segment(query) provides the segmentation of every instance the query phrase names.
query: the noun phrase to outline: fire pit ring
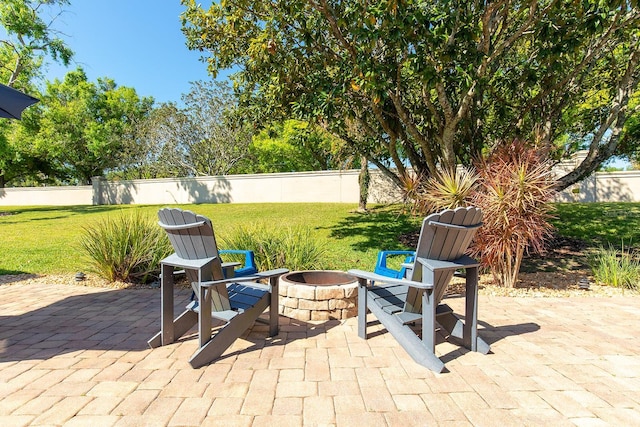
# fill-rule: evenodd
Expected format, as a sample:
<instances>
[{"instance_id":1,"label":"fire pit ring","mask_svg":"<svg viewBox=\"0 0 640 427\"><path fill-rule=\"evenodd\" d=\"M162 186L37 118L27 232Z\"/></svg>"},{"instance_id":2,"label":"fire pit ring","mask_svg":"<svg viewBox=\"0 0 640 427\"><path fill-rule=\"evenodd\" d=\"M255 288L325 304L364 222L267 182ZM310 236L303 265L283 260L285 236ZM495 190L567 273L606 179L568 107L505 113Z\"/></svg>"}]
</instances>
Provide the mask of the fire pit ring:
<instances>
[{"instance_id":1,"label":"fire pit ring","mask_svg":"<svg viewBox=\"0 0 640 427\"><path fill-rule=\"evenodd\" d=\"M302 320L315 320L346 319L357 315L357 289L358 283L356 278L342 271L330 270L309 270L290 272L280 277L279 286L279 313L284 316Z\"/></svg>"}]
</instances>

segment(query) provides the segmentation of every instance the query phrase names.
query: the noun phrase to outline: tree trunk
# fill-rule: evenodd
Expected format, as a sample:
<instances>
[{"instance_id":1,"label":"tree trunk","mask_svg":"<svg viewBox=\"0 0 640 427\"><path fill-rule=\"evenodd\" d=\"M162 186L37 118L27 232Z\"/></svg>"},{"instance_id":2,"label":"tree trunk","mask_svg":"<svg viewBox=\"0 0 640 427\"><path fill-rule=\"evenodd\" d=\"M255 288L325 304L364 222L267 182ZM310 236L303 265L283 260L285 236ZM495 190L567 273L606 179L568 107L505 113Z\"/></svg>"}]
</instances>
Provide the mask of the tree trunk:
<instances>
[{"instance_id":1,"label":"tree trunk","mask_svg":"<svg viewBox=\"0 0 640 427\"><path fill-rule=\"evenodd\" d=\"M367 212L367 202L369 189L370 179L370 175L368 165L368 160L365 156L361 156L361 167L358 179L359 185L359 205L358 210L361 212Z\"/></svg>"}]
</instances>

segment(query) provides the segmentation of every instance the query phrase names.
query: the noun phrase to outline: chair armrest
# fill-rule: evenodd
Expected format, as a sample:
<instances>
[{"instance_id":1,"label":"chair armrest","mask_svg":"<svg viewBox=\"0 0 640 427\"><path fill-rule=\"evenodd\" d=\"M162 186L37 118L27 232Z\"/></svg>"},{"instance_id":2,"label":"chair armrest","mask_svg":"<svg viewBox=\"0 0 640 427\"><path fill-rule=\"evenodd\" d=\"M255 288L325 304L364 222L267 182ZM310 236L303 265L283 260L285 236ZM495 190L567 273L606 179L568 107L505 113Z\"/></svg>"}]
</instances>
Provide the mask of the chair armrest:
<instances>
[{"instance_id":1,"label":"chair armrest","mask_svg":"<svg viewBox=\"0 0 640 427\"><path fill-rule=\"evenodd\" d=\"M255 261L255 256L253 250L235 249L222 249L218 251L219 255L231 254L235 254L244 255L244 263L241 268L234 269L234 277L238 277L250 275L258 273L258 270Z\"/></svg>"},{"instance_id":2,"label":"chair armrest","mask_svg":"<svg viewBox=\"0 0 640 427\"><path fill-rule=\"evenodd\" d=\"M248 282L280 276L288 272L289 270L285 268L276 269L257 273L253 275L247 276L237 277L226 279L202 282L201 286L205 287L209 287L214 286L219 284L236 283Z\"/></svg>"},{"instance_id":3,"label":"chair armrest","mask_svg":"<svg viewBox=\"0 0 640 427\"><path fill-rule=\"evenodd\" d=\"M234 261L229 261L231 262L222 262L221 265L223 269L226 268L236 267L242 265L242 263Z\"/></svg>"},{"instance_id":4,"label":"chair armrest","mask_svg":"<svg viewBox=\"0 0 640 427\"><path fill-rule=\"evenodd\" d=\"M476 260L466 255L451 261L437 260L418 257L416 260L417 263L424 266L433 271L442 270L453 270L471 268L480 266L480 263Z\"/></svg>"},{"instance_id":5,"label":"chair armrest","mask_svg":"<svg viewBox=\"0 0 640 427\"><path fill-rule=\"evenodd\" d=\"M347 273L360 279L368 280L374 282L379 282L387 284L401 285L405 285L416 288L423 289L433 289L433 284L428 284L420 282L413 281L405 279L392 278L374 273L355 269L351 269Z\"/></svg>"},{"instance_id":6,"label":"chair armrest","mask_svg":"<svg viewBox=\"0 0 640 427\"><path fill-rule=\"evenodd\" d=\"M285 268L280 268L278 269L270 270L262 272L259 272L254 275L247 277L271 278L269 277L280 276L289 272L289 269Z\"/></svg>"},{"instance_id":7,"label":"chair armrest","mask_svg":"<svg viewBox=\"0 0 640 427\"><path fill-rule=\"evenodd\" d=\"M174 253L160 261L163 264L170 265L176 267L188 269L199 269L210 263L218 257L203 258L190 260L179 257L177 254Z\"/></svg>"}]
</instances>

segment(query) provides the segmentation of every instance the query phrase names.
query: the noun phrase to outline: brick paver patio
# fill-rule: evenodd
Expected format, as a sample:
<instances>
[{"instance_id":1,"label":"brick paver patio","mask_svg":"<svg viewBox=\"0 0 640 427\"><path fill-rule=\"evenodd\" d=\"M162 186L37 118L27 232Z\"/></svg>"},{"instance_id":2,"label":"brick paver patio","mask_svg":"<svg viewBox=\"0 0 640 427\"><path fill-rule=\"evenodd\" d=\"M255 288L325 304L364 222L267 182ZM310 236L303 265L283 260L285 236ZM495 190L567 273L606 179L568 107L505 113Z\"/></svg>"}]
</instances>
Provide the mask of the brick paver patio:
<instances>
[{"instance_id":1,"label":"brick paver patio","mask_svg":"<svg viewBox=\"0 0 640 427\"><path fill-rule=\"evenodd\" d=\"M218 362L194 371L186 362L196 346L195 336L159 349L149 350L145 342L159 327L159 290L111 290L69 285L0 284L0 426L41 425L87 426L267 426L405 426L452 425L505 426L509 425L598 426L640 425L640 297L586 298L521 298L480 296L481 335L493 346L489 356L465 351L442 341L436 348L449 370L437 375L415 364L380 326L371 327L368 342L357 338L355 317L346 321L304 322L281 317L281 334L274 339L266 339L266 326L258 324ZM461 311L463 298L451 298L448 304Z\"/></svg>"}]
</instances>

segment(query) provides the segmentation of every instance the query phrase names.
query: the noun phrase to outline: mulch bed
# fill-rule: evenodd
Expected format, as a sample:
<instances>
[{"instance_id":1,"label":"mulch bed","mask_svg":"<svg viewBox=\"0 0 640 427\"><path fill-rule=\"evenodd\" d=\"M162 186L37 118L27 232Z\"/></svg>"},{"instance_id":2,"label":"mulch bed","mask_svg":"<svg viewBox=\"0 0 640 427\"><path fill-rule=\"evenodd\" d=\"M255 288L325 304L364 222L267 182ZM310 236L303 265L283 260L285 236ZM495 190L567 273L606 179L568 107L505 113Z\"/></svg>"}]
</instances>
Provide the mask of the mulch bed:
<instances>
[{"instance_id":1,"label":"mulch bed","mask_svg":"<svg viewBox=\"0 0 640 427\"><path fill-rule=\"evenodd\" d=\"M555 234L546 242L544 254L529 254L525 256L516 287L512 288L505 288L494 285L492 276L488 274L481 274L480 281L480 294L500 296L521 296L544 297L561 296L595 296L638 295L634 291L597 285L593 283L590 269L586 261L588 246L585 241L575 238L560 236ZM408 247L416 247L419 236L419 230L399 236L399 242ZM447 292L452 295L464 293L464 282L460 279L455 279ZM585 278L591 281L589 290L580 289L578 282Z\"/></svg>"}]
</instances>

